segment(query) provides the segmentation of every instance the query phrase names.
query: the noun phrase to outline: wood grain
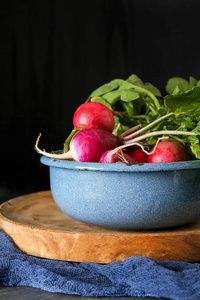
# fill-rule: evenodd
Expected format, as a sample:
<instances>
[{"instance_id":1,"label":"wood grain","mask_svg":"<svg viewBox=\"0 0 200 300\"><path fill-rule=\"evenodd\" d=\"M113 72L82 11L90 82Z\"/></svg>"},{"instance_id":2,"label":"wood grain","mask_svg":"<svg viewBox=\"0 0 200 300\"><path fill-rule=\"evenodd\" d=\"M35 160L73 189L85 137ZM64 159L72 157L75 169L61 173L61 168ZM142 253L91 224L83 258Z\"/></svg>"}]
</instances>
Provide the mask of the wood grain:
<instances>
[{"instance_id":1,"label":"wood grain","mask_svg":"<svg viewBox=\"0 0 200 300\"><path fill-rule=\"evenodd\" d=\"M158 261L164 260L185 261L191 262L196 261L200 261L200 221L189 225L165 230L143 231L121 231L111 230L86 224L75 220L66 215L59 209L54 201L50 191L45 191L15 198L3 203L0 208L0 229L10 236L16 245L24 252L31 255L47 258L61 260L82 262L109 263L116 261L122 261L126 258L132 256L146 256Z\"/></svg>"}]
</instances>

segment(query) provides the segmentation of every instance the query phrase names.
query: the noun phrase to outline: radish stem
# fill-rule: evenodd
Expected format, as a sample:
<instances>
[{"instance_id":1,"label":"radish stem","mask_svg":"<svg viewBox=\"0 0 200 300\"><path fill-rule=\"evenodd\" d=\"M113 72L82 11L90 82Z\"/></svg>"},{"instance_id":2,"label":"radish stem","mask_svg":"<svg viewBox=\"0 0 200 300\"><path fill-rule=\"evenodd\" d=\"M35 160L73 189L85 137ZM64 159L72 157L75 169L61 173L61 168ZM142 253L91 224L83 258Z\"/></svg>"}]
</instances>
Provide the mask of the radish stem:
<instances>
[{"instance_id":1,"label":"radish stem","mask_svg":"<svg viewBox=\"0 0 200 300\"><path fill-rule=\"evenodd\" d=\"M134 132L138 129L142 127L141 126L143 125L139 124L135 126L122 133L123 134L119 135L119 139L123 139L121 138L125 139L124 136L128 135L130 133Z\"/></svg>"},{"instance_id":2,"label":"radish stem","mask_svg":"<svg viewBox=\"0 0 200 300\"><path fill-rule=\"evenodd\" d=\"M131 85L134 89L138 91L146 94L152 99L153 99L155 105L158 111L159 107L160 109L160 105L158 100L153 93L141 87L131 84ZM151 106L150 109L155 112L153 108Z\"/></svg>"},{"instance_id":3,"label":"radish stem","mask_svg":"<svg viewBox=\"0 0 200 300\"><path fill-rule=\"evenodd\" d=\"M122 141L123 146L124 145L127 145L135 142L139 142L140 141L148 138L151 137L159 135L189 135L191 136L200 135L200 132L189 132L183 131L167 130L163 130L159 131L156 131L141 135L141 136L133 138L133 139L126 141Z\"/></svg>"},{"instance_id":4,"label":"radish stem","mask_svg":"<svg viewBox=\"0 0 200 300\"><path fill-rule=\"evenodd\" d=\"M148 130L159 123L160 122L169 117L173 115L173 113L169 113L157 119L151 123L147 125L139 130L134 132L131 134L129 134L130 130L130 129L120 135L120 138L122 135L123 139L122 142L125 141L129 140L135 137ZM134 126L133 128L135 128ZM130 135L127 135L128 134Z\"/></svg>"},{"instance_id":5,"label":"radish stem","mask_svg":"<svg viewBox=\"0 0 200 300\"><path fill-rule=\"evenodd\" d=\"M69 145L72 139L76 133L80 131L80 129L78 129L74 128L71 132L67 138L64 143L64 152L70 151L69 150Z\"/></svg>"},{"instance_id":6,"label":"radish stem","mask_svg":"<svg viewBox=\"0 0 200 300\"><path fill-rule=\"evenodd\" d=\"M146 119L146 121L148 117L145 115L131 115L130 118L135 119Z\"/></svg>"}]
</instances>

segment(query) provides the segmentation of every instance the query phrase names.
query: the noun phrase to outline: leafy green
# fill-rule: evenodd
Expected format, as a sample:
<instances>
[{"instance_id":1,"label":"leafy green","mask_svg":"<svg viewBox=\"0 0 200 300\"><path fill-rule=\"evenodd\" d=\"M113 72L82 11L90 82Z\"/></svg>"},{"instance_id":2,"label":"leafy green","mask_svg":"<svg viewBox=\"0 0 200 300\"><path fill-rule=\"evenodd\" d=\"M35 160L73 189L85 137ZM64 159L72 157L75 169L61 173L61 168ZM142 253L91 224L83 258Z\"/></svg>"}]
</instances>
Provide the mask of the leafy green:
<instances>
[{"instance_id":1,"label":"leafy green","mask_svg":"<svg viewBox=\"0 0 200 300\"><path fill-rule=\"evenodd\" d=\"M192 152L195 157L195 158L200 159L200 143L199 138L195 137L197 136L192 136L190 139L191 146L190 147L190 148Z\"/></svg>"},{"instance_id":2,"label":"leafy green","mask_svg":"<svg viewBox=\"0 0 200 300\"><path fill-rule=\"evenodd\" d=\"M120 101L121 91L122 90L117 89L119 90L115 90L102 95L103 99L107 100L105 101L107 102L112 106L116 104L119 99Z\"/></svg>"},{"instance_id":3,"label":"leafy green","mask_svg":"<svg viewBox=\"0 0 200 300\"><path fill-rule=\"evenodd\" d=\"M135 91L132 89L125 89L121 91L121 101L124 102L122 101L126 102L130 102L137 99L140 99L140 97L139 93Z\"/></svg>"},{"instance_id":4,"label":"leafy green","mask_svg":"<svg viewBox=\"0 0 200 300\"><path fill-rule=\"evenodd\" d=\"M105 84L98 88L94 91L92 93L90 96L90 98L93 97L100 96L104 94L112 91L113 90L118 88L118 84L117 81L112 81L109 83Z\"/></svg>"},{"instance_id":5,"label":"leafy green","mask_svg":"<svg viewBox=\"0 0 200 300\"><path fill-rule=\"evenodd\" d=\"M158 100L156 96L162 97L160 91L154 86L150 83L145 83L137 76L133 73L127 80L117 79L112 80L111 82L103 85L91 93L91 94L87 100L88 103L92 98L101 96L105 101L111 105L113 111L115 111L117 105L123 108L127 111L130 116L137 111L141 113L145 103L151 111L155 113L155 109L159 109L160 105ZM136 104L135 100L139 100Z\"/></svg>"},{"instance_id":6,"label":"leafy green","mask_svg":"<svg viewBox=\"0 0 200 300\"><path fill-rule=\"evenodd\" d=\"M175 89L178 89L182 93L192 89L192 88L196 86L200 86L200 79L198 82L194 77L190 76L188 82L187 80L180 77L174 77L169 79L166 86L166 90L168 93L169 94L173 94Z\"/></svg>"},{"instance_id":7,"label":"leafy green","mask_svg":"<svg viewBox=\"0 0 200 300\"><path fill-rule=\"evenodd\" d=\"M193 120L200 121L200 87L193 87L192 89L187 91L183 93L180 93L176 95L168 95L164 98L164 102L166 106L168 108L170 112L174 112L176 114L185 113L193 119Z\"/></svg>"},{"instance_id":8,"label":"leafy green","mask_svg":"<svg viewBox=\"0 0 200 300\"><path fill-rule=\"evenodd\" d=\"M112 110L112 106L104 99L101 97L97 97L99 96L95 97L94 97L90 99L90 102L98 102L106 106L110 109Z\"/></svg>"},{"instance_id":9,"label":"leafy green","mask_svg":"<svg viewBox=\"0 0 200 300\"><path fill-rule=\"evenodd\" d=\"M166 86L166 90L169 94L173 94L173 92L177 86L181 92L184 92L189 89L189 85L188 81L179 77L175 77L170 79L169 79Z\"/></svg>"},{"instance_id":10,"label":"leafy green","mask_svg":"<svg viewBox=\"0 0 200 300\"><path fill-rule=\"evenodd\" d=\"M184 144L190 152L193 159L200 159L200 81L191 76L187 80L180 77L175 77L168 79L166 87L167 94L163 99L159 89L149 82L143 82L137 75L133 74L127 80L119 79L115 79L99 87L91 93L86 102L99 102L110 108L113 112L115 120L115 127L113 133L121 139L122 144L129 144L133 142L139 142L150 147L156 144L159 138L167 137L178 141ZM75 128L66 140L64 149L68 149L70 141L75 133ZM134 128L141 128L136 130Z\"/></svg>"}]
</instances>

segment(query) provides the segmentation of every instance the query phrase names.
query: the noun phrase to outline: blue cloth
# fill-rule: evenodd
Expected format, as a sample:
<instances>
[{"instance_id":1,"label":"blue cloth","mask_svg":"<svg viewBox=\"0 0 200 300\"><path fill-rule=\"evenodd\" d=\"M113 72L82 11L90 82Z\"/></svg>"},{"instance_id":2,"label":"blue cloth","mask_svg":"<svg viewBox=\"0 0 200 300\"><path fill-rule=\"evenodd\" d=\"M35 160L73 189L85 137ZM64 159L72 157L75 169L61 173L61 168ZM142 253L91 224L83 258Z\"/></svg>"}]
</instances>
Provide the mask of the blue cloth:
<instances>
[{"instance_id":1,"label":"blue cloth","mask_svg":"<svg viewBox=\"0 0 200 300\"><path fill-rule=\"evenodd\" d=\"M97 264L88 262L82 263L53 260L35 257L23 253L18 249L7 235L0 231L0 286L29 286L39 288L43 290L55 293L61 293L91 297L117 297L124 296L164 298L182 300L195 300L200 299L200 263L190 263L167 261L157 262L145 257L131 257L126 259L122 262L116 262L109 264Z\"/></svg>"}]
</instances>

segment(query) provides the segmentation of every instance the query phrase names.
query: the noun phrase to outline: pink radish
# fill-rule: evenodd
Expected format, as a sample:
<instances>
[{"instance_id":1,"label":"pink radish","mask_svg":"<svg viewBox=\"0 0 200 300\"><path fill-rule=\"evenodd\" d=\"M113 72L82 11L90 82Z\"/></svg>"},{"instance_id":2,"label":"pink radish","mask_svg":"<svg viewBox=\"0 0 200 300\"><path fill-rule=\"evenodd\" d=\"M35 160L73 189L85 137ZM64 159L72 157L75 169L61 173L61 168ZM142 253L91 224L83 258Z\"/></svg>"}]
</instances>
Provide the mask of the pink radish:
<instances>
[{"instance_id":1,"label":"pink radish","mask_svg":"<svg viewBox=\"0 0 200 300\"><path fill-rule=\"evenodd\" d=\"M125 163L136 163L136 160L132 157L124 153L122 152L124 151L119 151L112 155L110 155L112 150L108 150L102 155L99 161L101 163L120 163L118 162Z\"/></svg>"},{"instance_id":2,"label":"pink radish","mask_svg":"<svg viewBox=\"0 0 200 300\"><path fill-rule=\"evenodd\" d=\"M126 151L126 155L127 154L134 158L137 163L146 163L147 161L148 156L147 153L146 153L141 149L143 148L137 147L127 147Z\"/></svg>"},{"instance_id":3,"label":"pink radish","mask_svg":"<svg viewBox=\"0 0 200 300\"><path fill-rule=\"evenodd\" d=\"M149 163L169 162L186 161L190 160L190 158L189 153L184 145L177 141L173 140L170 140L166 141L159 142L158 145L151 150L152 154L149 155L147 161Z\"/></svg>"},{"instance_id":4,"label":"pink radish","mask_svg":"<svg viewBox=\"0 0 200 300\"><path fill-rule=\"evenodd\" d=\"M111 133L107 131L100 129L86 129L78 132L73 138L70 145L70 149L68 152L59 154L49 153L44 150L39 149L38 145L41 134L37 139L35 147L38 152L39 153L50 158L55 159L69 160L69 159L82 162L99 162L100 159L103 153L108 150L113 149L118 146L119 146L119 142L118 138Z\"/></svg>"},{"instance_id":5,"label":"pink radish","mask_svg":"<svg viewBox=\"0 0 200 300\"><path fill-rule=\"evenodd\" d=\"M114 128L115 122L114 118L113 113L108 107L100 103L96 102L86 102L79 106L75 112L73 118L73 124L75 128L87 129L92 128L97 128L106 130L112 132Z\"/></svg>"}]
</instances>

